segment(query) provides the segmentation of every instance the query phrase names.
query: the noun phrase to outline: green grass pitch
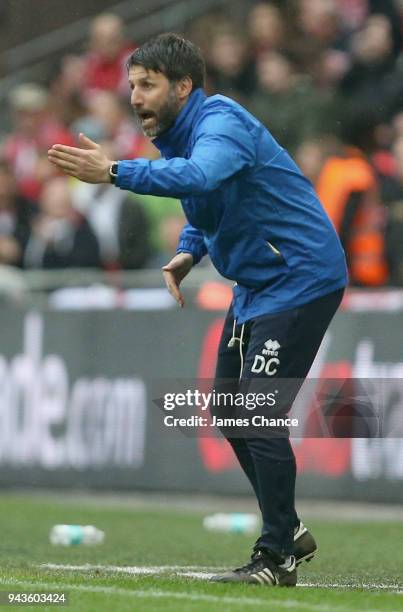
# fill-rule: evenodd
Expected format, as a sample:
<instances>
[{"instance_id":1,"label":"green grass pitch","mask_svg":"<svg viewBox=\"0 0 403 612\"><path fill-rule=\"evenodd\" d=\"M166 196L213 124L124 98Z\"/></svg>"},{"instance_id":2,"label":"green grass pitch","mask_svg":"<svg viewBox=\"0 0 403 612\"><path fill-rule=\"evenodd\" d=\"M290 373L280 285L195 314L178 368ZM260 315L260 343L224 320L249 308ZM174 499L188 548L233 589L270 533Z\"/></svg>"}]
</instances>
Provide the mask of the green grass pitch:
<instances>
[{"instance_id":1,"label":"green grass pitch","mask_svg":"<svg viewBox=\"0 0 403 612\"><path fill-rule=\"evenodd\" d=\"M70 597L68 606L17 606L25 610L62 610L90 612L160 611L171 612L283 611L345 612L352 610L370 611L403 610L403 554L401 522L362 522L306 521L318 541L320 551L313 562L304 564L299 572L299 586L293 589L268 588L251 585L223 585L210 583L202 577L214 572L214 568L231 568L244 563L248 557L254 536L207 533L202 526L203 512L179 510L155 504L148 507L131 507L126 503L104 503L101 498L87 501L77 498L6 493L0 496L1 554L0 591L40 592L63 591ZM95 546L60 547L49 544L48 534L51 526L57 523L94 524L106 532L105 544ZM223 499L223 510L231 510Z\"/></svg>"}]
</instances>

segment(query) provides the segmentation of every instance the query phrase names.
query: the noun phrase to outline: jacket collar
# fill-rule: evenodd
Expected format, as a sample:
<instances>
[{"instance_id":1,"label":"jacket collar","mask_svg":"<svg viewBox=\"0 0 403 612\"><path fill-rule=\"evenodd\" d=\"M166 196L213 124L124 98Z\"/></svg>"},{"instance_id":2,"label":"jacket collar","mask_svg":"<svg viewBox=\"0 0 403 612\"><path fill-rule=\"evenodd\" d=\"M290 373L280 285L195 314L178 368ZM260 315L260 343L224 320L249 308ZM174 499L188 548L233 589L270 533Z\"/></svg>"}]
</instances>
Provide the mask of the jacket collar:
<instances>
[{"instance_id":1,"label":"jacket collar","mask_svg":"<svg viewBox=\"0 0 403 612\"><path fill-rule=\"evenodd\" d=\"M169 159L173 157L182 157L185 155L194 121L202 104L206 98L206 95L202 89L198 87L190 96L184 107L180 111L174 123L171 128L153 140L153 144L159 149L164 158Z\"/></svg>"}]
</instances>

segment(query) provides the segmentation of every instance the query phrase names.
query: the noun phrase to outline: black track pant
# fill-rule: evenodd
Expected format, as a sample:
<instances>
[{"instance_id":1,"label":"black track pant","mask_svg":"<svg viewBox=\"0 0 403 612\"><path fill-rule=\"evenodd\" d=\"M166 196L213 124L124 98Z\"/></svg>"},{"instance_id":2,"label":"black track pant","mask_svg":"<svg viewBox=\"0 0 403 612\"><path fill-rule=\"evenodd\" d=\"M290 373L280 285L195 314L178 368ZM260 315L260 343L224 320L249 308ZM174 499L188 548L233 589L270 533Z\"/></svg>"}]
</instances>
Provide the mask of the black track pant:
<instances>
[{"instance_id":1,"label":"black track pant","mask_svg":"<svg viewBox=\"0 0 403 612\"><path fill-rule=\"evenodd\" d=\"M278 313L261 316L246 323L244 327L234 324L232 308L228 311L219 347L215 385L216 391L222 388L233 393L251 391L254 383L273 389L276 379L290 379L302 381L306 378L327 329L342 299L343 290L339 290L302 306ZM240 436L223 428L222 432L228 439L239 461L255 492L263 518L261 545L284 557L293 554L293 529L299 522L295 509L295 494L296 462L287 431L266 431L264 435ZM291 407L300 385L291 382L287 392L270 416L284 416ZM225 417L230 416L236 409L225 409ZM215 407L211 411L220 417L224 414ZM242 355L239 347L242 335Z\"/></svg>"}]
</instances>

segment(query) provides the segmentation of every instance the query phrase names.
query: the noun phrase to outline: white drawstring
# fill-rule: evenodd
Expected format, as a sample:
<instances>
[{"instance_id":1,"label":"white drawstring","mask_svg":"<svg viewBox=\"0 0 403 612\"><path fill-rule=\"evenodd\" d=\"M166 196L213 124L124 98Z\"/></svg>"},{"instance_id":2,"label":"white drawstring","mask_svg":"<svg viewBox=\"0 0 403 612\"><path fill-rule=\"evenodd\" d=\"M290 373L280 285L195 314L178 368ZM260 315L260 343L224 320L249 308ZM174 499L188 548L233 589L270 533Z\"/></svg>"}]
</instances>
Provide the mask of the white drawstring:
<instances>
[{"instance_id":1,"label":"white drawstring","mask_svg":"<svg viewBox=\"0 0 403 612\"><path fill-rule=\"evenodd\" d=\"M233 327L232 336L227 345L228 348L233 348L235 344L236 341L240 339L235 337L236 320L234 317Z\"/></svg>"},{"instance_id":2,"label":"white drawstring","mask_svg":"<svg viewBox=\"0 0 403 612\"><path fill-rule=\"evenodd\" d=\"M243 324L241 330L239 346L240 353L241 365L239 379L240 381L242 376L243 370L244 361L243 352L243 338L244 334L245 324Z\"/></svg>"},{"instance_id":3,"label":"white drawstring","mask_svg":"<svg viewBox=\"0 0 403 612\"><path fill-rule=\"evenodd\" d=\"M227 345L228 348L232 348L236 345L235 344L237 340L239 343L239 348L241 364L239 379L240 380L242 375L244 362L243 349L243 338L244 334L245 324L242 324L240 336L239 338L235 336L236 326L236 319L234 319L233 325L232 336Z\"/></svg>"}]
</instances>

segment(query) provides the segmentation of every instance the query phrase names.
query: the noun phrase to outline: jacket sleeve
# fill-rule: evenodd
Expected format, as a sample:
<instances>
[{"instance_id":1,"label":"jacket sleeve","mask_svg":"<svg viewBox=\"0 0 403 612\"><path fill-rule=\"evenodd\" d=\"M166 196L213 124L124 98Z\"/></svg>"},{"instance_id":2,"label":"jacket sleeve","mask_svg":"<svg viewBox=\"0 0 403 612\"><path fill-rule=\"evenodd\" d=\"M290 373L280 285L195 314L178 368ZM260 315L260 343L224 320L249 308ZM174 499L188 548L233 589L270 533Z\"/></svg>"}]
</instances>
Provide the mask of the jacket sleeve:
<instances>
[{"instance_id":1,"label":"jacket sleeve","mask_svg":"<svg viewBox=\"0 0 403 612\"><path fill-rule=\"evenodd\" d=\"M190 253L193 257L193 265L197 264L207 252L202 233L191 225L187 223L182 230L179 239L179 241L176 253L182 253L180 252Z\"/></svg>"},{"instance_id":2,"label":"jacket sleeve","mask_svg":"<svg viewBox=\"0 0 403 612\"><path fill-rule=\"evenodd\" d=\"M187 159L180 157L150 161L145 159L139 159L119 162L116 184L120 188L130 190L140 194L148 194L181 198L191 195L201 194L217 189L223 181L236 173L253 165L256 153L254 140L249 130L231 108L221 109L211 108L198 125L196 138L191 157Z\"/></svg>"}]
</instances>

